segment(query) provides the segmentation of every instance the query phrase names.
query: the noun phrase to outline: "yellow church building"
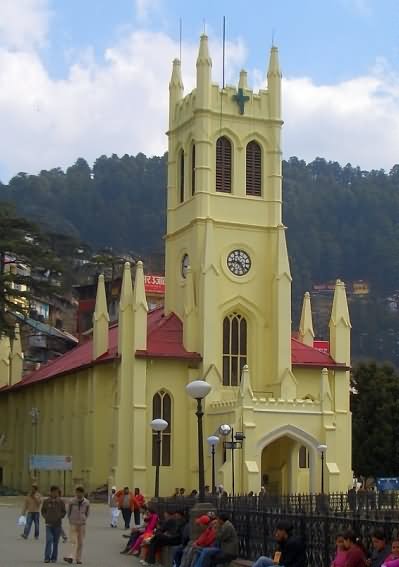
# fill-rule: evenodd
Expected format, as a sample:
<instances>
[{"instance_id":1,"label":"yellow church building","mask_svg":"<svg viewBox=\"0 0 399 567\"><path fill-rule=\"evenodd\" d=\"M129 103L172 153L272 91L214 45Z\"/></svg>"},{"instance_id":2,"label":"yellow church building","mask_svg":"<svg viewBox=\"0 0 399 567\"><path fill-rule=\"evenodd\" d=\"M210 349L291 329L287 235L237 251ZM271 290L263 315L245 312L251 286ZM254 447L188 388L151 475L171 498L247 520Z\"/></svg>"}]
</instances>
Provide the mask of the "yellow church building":
<instances>
[{"instance_id":1,"label":"yellow church building","mask_svg":"<svg viewBox=\"0 0 399 567\"><path fill-rule=\"evenodd\" d=\"M281 78L277 47L271 49L266 88L254 93L248 86L246 71L240 73L238 86L221 87L212 82L208 38L202 35L198 54L196 88L185 96L179 59L174 61L170 84L166 256L166 305L148 311L142 262L137 263L133 287L131 265L125 264L121 294L118 325L109 326L103 276L99 278L92 340L22 378L22 358L18 335L12 347L4 337L0 343L0 481L17 489L28 488L32 473L28 465L30 455L70 455L73 469L67 476L67 490L80 481L90 490L107 483L140 487L147 496L153 494L156 439L149 425L153 418L163 418L170 424L161 437L160 495L171 495L176 487L196 488L198 479L195 403L186 394L187 383L202 378L213 388L204 401L205 436L214 435L224 423L245 435L241 450L235 452L236 492L259 491L263 483L271 493L320 492L321 463L320 447L326 446L324 460L325 490L346 491L351 484L351 417L349 405L350 323L344 284L337 280L331 314L329 353L315 349L310 296L305 294L299 331L294 337L291 326L291 278L284 227L282 223ZM216 447L216 479L229 492L232 486L232 451L224 450L222 441ZM63 483L60 471L36 472L43 491L49 482ZM211 484L211 459L205 447L206 483Z\"/></svg>"}]
</instances>

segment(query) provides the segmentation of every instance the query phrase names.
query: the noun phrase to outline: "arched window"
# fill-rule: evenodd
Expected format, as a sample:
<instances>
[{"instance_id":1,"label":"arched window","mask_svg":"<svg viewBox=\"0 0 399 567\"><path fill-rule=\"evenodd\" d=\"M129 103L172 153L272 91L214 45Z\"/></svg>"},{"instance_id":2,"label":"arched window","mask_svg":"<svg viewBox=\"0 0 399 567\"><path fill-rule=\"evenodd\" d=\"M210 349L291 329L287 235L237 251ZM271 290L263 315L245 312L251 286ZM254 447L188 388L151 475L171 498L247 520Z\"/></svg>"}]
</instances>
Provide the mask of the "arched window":
<instances>
[{"instance_id":1,"label":"arched window","mask_svg":"<svg viewBox=\"0 0 399 567\"><path fill-rule=\"evenodd\" d=\"M171 398L169 394L163 390L161 390L155 394L153 398L153 419L163 419L168 422L168 426L165 431L161 432L161 457L160 462L161 466L170 466L171 462L171 443L172 421L172 407ZM153 432L152 441L152 464L154 467L157 463L157 444L156 440L157 434Z\"/></svg>"},{"instance_id":2,"label":"arched window","mask_svg":"<svg viewBox=\"0 0 399 567\"><path fill-rule=\"evenodd\" d=\"M262 186L262 154L260 145L255 140L248 143L246 150L246 195L261 196Z\"/></svg>"},{"instance_id":3,"label":"arched window","mask_svg":"<svg viewBox=\"0 0 399 567\"><path fill-rule=\"evenodd\" d=\"M235 312L230 315L225 317L223 323L223 385L228 386L237 386L240 382L242 368L247 363L247 323L245 318Z\"/></svg>"},{"instance_id":4,"label":"arched window","mask_svg":"<svg viewBox=\"0 0 399 567\"><path fill-rule=\"evenodd\" d=\"M195 144L192 145L191 165L191 187L192 195L196 194L195 193L195 185L196 177L195 179L196 155L196 151Z\"/></svg>"},{"instance_id":5,"label":"arched window","mask_svg":"<svg viewBox=\"0 0 399 567\"><path fill-rule=\"evenodd\" d=\"M309 467L309 452L305 446L301 446L299 450L299 468L302 469L308 469Z\"/></svg>"},{"instance_id":6,"label":"arched window","mask_svg":"<svg viewBox=\"0 0 399 567\"><path fill-rule=\"evenodd\" d=\"M232 150L231 143L225 136L218 138L216 145L216 191L229 193L231 192L232 168Z\"/></svg>"},{"instance_id":7,"label":"arched window","mask_svg":"<svg viewBox=\"0 0 399 567\"><path fill-rule=\"evenodd\" d=\"M184 166L184 152L185 151L181 150L179 156L179 185L180 203L184 202L184 173L185 175Z\"/></svg>"}]
</instances>

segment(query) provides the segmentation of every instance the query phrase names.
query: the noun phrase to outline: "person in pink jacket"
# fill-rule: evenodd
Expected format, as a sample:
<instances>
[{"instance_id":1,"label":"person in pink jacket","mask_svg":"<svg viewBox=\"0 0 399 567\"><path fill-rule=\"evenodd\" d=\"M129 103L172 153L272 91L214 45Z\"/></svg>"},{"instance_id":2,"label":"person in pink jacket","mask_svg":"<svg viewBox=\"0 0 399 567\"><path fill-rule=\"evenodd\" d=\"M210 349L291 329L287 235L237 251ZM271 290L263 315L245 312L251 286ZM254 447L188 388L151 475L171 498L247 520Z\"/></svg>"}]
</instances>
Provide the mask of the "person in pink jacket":
<instances>
[{"instance_id":1,"label":"person in pink jacket","mask_svg":"<svg viewBox=\"0 0 399 567\"><path fill-rule=\"evenodd\" d=\"M391 554L385 559L383 565L380 567L399 567L399 542L398 540L394 540L393 542L392 540Z\"/></svg>"},{"instance_id":2,"label":"person in pink jacket","mask_svg":"<svg viewBox=\"0 0 399 567\"><path fill-rule=\"evenodd\" d=\"M154 531L157 525L159 517L155 512L148 508L148 512L144 519L146 525L143 534L140 535L129 551L129 554L136 555L140 554L141 547L143 543L149 538L153 536Z\"/></svg>"},{"instance_id":3,"label":"person in pink jacket","mask_svg":"<svg viewBox=\"0 0 399 567\"><path fill-rule=\"evenodd\" d=\"M345 567L347 560L347 550L345 549L344 540L343 534L338 534L336 537L336 554L334 559L332 562L331 567Z\"/></svg>"}]
</instances>

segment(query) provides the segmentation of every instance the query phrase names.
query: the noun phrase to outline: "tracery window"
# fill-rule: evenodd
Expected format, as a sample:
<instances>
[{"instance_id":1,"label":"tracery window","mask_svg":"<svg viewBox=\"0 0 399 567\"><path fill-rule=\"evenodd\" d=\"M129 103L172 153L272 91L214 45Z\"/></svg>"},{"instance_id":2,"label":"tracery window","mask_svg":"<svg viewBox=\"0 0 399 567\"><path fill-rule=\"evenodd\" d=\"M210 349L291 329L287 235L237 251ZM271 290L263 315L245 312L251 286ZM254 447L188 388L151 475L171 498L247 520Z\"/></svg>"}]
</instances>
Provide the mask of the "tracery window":
<instances>
[{"instance_id":1,"label":"tracery window","mask_svg":"<svg viewBox=\"0 0 399 567\"><path fill-rule=\"evenodd\" d=\"M160 462L161 466L171 466L171 446L172 424L172 403L170 395L163 390L161 390L155 394L153 398L153 404L152 419L163 419L168 422L168 427L161 434L161 440L160 453L161 457ZM153 432L152 441L152 464L154 467L157 463L157 442L156 440L157 434Z\"/></svg>"},{"instance_id":2,"label":"tracery window","mask_svg":"<svg viewBox=\"0 0 399 567\"><path fill-rule=\"evenodd\" d=\"M223 385L228 386L236 386L240 383L242 368L247 362L247 323L245 318L241 315L237 313L233 313L224 318L223 325Z\"/></svg>"},{"instance_id":3,"label":"tracery window","mask_svg":"<svg viewBox=\"0 0 399 567\"><path fill-rule=\"evenodd\" d=\"M246 195L261 196L262 190L262 154L260 145L255 140L248 143L246 150Z\"/></svg>"},{"instance_id":4,"label":"tracery window","mask_svg":"<svg viewBox=\"0 0 399 567\"><path fill-rule=\"evenodd\" d=\"M218 139L216 143L216 191L220 192L231 193L232 169L232 148L231 143L227 137L223 136Z\"/></svg>"}]
</instances>

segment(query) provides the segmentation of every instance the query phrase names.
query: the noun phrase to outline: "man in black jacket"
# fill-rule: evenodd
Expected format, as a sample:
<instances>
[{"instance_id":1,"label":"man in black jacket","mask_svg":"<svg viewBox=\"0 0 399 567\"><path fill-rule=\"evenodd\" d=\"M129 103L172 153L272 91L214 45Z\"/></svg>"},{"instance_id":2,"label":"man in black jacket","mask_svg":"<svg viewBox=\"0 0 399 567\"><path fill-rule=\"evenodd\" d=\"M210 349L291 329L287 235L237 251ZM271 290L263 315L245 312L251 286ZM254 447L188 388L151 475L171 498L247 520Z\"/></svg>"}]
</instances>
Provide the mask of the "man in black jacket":
<instances>
[{"instance_id":1,"label":"man in black jacket","mask_svg":"<svg viewBox=\"0 0 399 567\"><path fill-rule=\"evenodd\" d=\"M276 525L275 538L278 544L278 549L275 554L273 559L263 556L259 557L252 567L270 567L274 565L278 565L281 567L306 567L307 564L305 544L301 538L292 534L293 530L293 526L287 521L281 521Z\"/></svg>"},{"instance_id":2,"label":"man in black jacket","mask_svg":"<svg viewBox=\"0 0 399 567\"><path fill-rule=\"evenodd\" d=\"M186 519L183 512L177 511L174 515L167 518L159 530L157 530L151 541L149 546L147 560L141 563L145 565L147 564L151 565L155 564L156 554L157 550L158 550L165 546L177 546L182 543L183 531L186 523Z\"/></svg>"}]
</instances>

